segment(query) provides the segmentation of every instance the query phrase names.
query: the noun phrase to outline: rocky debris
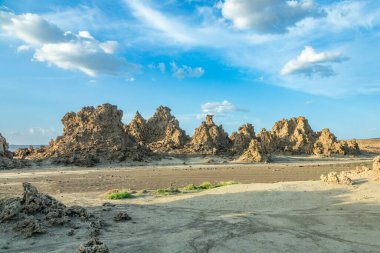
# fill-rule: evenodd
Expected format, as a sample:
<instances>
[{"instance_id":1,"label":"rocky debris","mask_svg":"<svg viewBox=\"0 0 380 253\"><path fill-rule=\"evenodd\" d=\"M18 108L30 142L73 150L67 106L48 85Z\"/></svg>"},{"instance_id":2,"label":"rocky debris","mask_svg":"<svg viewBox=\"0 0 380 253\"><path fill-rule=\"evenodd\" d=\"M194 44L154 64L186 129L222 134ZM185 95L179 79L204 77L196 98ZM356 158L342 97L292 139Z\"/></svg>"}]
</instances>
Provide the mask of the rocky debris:
<instances>
[{"instance_id":1,"label":"rocky debris","mask_svg":"<svg viewBox=\"0 0 380 253\"><path fill-rule=\"evenodd\" d=\"M269 156L264 152L262 148L260 143L255 139L252 139L247 150L239 157L238 161L247 162L269 162L270 160Z\"/></svg>"},{"instance_id":2,"label":"rocky debris","mask_svg":"<svg viewBox=\"0 0 380 253\"><path fill-rule=\"evenodd\" d=\"M321 181L329 183L338 184L352 185L352 180L344 173L340 173L339 176L337 172L331 172L326 175L326 176L322 174L320 178L321 180Z\"/></svg>"},{"instance_id":3,"label":"rocky debris","mask_svg":"<svg viewBox=\"0 0 380 253\"><path fill-rule=\"evenodd\" d=\"M16 232L26 237L28 237L48 231L48 228L53 226L57 227L70 226L78 227L77 223L82 223L84 224L90 222L91 231L96 228L98 230L104 225L100 219L89 213L88 213L86 209L78 206L67 207L52 197L38 192L37 188L29 183L23 183L24 192L22 198L16 198L4 199L0 201L0 224L4 224L7 223L7 226L14 224L13 229Z\"/></svg>"},{"instance_id":4,"label":"rocky debris","mask_svg":"<svg viewBox=\"0 0 380 253\"><path fill-rule=\"evenodd\" d=\"M255 137L254 126L253 128L252 124L247 123L238 128L238 132L234 132L232 133L230 138L232 142L232 152L239 155L243 153L248 147L252 139L256 138Z\"/></svg>"},{"instance_id":5,"label":"rocky debris","mask_svg":"<svg viewBox=\"0 0 380 253\"><path fill-rule=\"evenodd\" d=\"M120 212L114 217L114 221L120 222L118 221L124 221L131 220L131 218L128 214L127 212Z\"/></svg>"},{"instance_id":6,"label":"rocky debris","mask_svg":"<svg viewBox=\"0 0 380 253\"><path fill-rule=\"evenodd\" d=\"M109 250L107 246L96 237L90 238L87 242L80 245L76 253L109 253Z\"/></svg>"},{"instance_id":7,"label":"rocky debris","mask_svg":"<svg viewBox=\"0 0 380 253\"><path fill-rule=\"evenodd\" d=\"M141 161L148 155L148 151L144 148L136 143L124 130L124 126L121 120L123 114L121 110L118 110L116 106L109 104L103 104L96 108L92 107L84 107L77 113L72 112L67 114L61 119L64 126L63 135L58 137L55 141L52 140L47 147L42 148L42 150L33 154L34 158L52 158L55 163L71 164L90 167L99 162L118 162L128 160Z\"/></svg>"},{"instance_id":8,"label":"rocky debris","mask_svg":"<svg viewBox=\"0 0 380 253\"><path fill-rule=\"evenodd\" d=\"M217 126L213 121L213 115L206 115L206 121L201 122L201 126L195 129L195 132L191 139L190 143L188 146L189 149L196 153L210 154L214 154L227 153L230 149L231 145L231 141L221 125Z\"/></svg>"},{"instance_id":9,"label":"rocky debris","mask_svg":"<svg viewBox=\"0 0 380 253\"><path fill-rule=\"evenodd\" d=\"M380 156L378 156L374 158L373 161L373 170L375 171L379 171L380 173Z\"/></svg>"},{"instance_id":10,"label":"rocky debris","mask_svg":"<svg viewBox=\"0 0 380 253\"><path fill-rule=\"evenodd\" d=\"M34 235L35 234L45 233L46 231L42 226L38 220L31 216L29 216L24 219L16 223L16 224L13 228L14 231L26 237L30 237Z\"/></svg>"},{"instance_id":11,"label":"rocky debris","mask_svg":"<svg viewBox=\"0 0 380 253\"><path fill-rule=\"evenodd\" d=\"M296 118L290 118L289 120L283 119L275 123L273 127L271 132L272 136L272 140L275 140L273 144L277 152L285 153L298 154L312 154L315 137L315 133L311 128L308 122L308 120L304 117L301 116Z\"/></svg>"}]
</instances>

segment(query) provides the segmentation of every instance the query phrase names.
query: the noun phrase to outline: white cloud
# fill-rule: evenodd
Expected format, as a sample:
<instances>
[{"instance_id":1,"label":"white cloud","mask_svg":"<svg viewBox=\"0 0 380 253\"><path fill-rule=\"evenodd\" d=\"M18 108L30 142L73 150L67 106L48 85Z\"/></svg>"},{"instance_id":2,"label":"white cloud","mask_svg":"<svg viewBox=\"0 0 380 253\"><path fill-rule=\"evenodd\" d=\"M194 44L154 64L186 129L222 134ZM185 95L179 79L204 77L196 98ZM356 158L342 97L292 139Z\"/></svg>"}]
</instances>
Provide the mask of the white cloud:
<instances>
[{"instance_id":1,"label":"white cloud","mask_svg":"<svg viewBox=\"0 0 380 253\"><path fill-rule=\"evenodd\" d=\"M26 45L19 45L21 46L17 47L17 52L19 53L24 51L28 51L30 48L30 46Z\"/></svg>"},{"instance_id":2,"label":"white cloud","mask_svg":"<svg viewBox=\"0 0 380 253\"><path fill-rule=\"evenodd\" d=\"M207 114L214 114L212 115L219 114L223 114L229 112L234 112L237 110L235 106L230 102L226 100L222 102L208 102L204 104L201 106L202 112L202 113Z\"/></svg>"},{"instance_id":3,"label":"white cloud","mask_svg":"<svg viewBox=\"0 0 380 253\"><path fill-rule=\"evenodd\" d=\"M40 16L30 13L18 15L8 12L0 11L0 28L7 32L9 36L17 38L26 44L19 47L17 51L21 51L31 47L35 49L34 59L41 62L45 62L63 69L70 70L78 70L90 76L95 76L100 73L116 75L120 73L123 67L129 67L129 70L134 70L134 66L127 64L125 60L117 57L114 55L119 44L115 41L111 41L101 42L97 40L87 31L79 31L77 35L69 31L64 32L57 26L49 22Z\"/></svg>"},{"instance_id":4,"label":"white cloud","mask_svg":"<svg viewBox=\"0 0 380 253\"><path fill-rule=\"evenodd\" d=\"M171 62L173 63L170 63L171 67L172 75L177 78L180 79L184 79L185 77L189 77L198 78L202 76L205 72L203 68L201 67L197 67L193 68L185 65L183 65L180 67L179 68L175 62Z\"/></svg>"},{"instance_id":5,"label":"white cloud","mask_svg":"<svg viewBox=\"0 0 380 253\"><path fill-rule=\"evenodd\" d=\"M317 53L311 46L306 46L298 57L289 61L281 70L281 75L289 75L296 74L308 76L318 75L324 77L335 75L335 73L330 63L335 63L344 61L348 59L339 52L325 52Z\"/></svg>"},{"instance_id":6,"label":"white cloud","mask_svg":"<svg viewBox=\"0 0 380 253\"><path fill-rule=\"evenodd\" d=\"M294 25L298 22L307 17L314 16L317 14L317 9L313 0L293 0L289 1L279 0L226 0L218 7L221 8L223 17L231 21L234 27L238 29L253 29L258 32L269 33L277 33L285 32L287 28Z\"/></svg>"}]
</instances>

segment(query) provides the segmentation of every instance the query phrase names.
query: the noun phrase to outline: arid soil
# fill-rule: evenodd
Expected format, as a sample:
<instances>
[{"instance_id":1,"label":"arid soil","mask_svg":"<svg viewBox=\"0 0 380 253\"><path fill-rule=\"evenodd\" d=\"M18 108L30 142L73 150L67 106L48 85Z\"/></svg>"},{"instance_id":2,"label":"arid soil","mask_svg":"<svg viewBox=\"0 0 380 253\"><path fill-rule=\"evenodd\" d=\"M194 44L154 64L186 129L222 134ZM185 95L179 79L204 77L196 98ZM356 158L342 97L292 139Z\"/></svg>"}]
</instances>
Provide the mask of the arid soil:
<instances>
[{"instance_id":1,"label":"arid soil","mask_svg":"<svg viewBox=\"0 0 380 253\"><path fill-rule=\"evenodd\" d=\"M182 187L188 184L199 184L205 181L215 182L232 180L244 183L269 183L289 181L319 180L320 175L333 171L339 172L345 170L354 169L358 166L370 166L372 162L371 158L333 159L313 159L308 158L289 160L291 157L278 157L279 162L271 164L199 164L198 160L193 164L188 160L189 165L151 165L136 167L122 167L118 166L102 167L86 169L77 167L59 167L0 171L0 196L17 195L21 193L20 183L29 182L38 187L41 191L55 194L96 192L100 194L113 189L152 190L170 187ZM205 159L209 162L213 159Z\"/></svg>"},{"instance_id":2,"label":"arid soil","mask_svg":"<svg viewBox=\"0 0 380 253\"><path fill-rule=\"evenodd\" d=\"M48 169L32 175L37 171L9 171L1 173L1 195L4 191L17 195L22 191L21 181L30 180L37 186L40 192L47 193L68 206L79 204L103 221L98 239L106 245L110 252L116 253L133 252L183 252L187 253L208 252L257 252L378 252L380 231L380 193L379 189L380 174L378 169L370 170L371 164L368 159L356 161L338 161L290 162L286 164L249 166L245 165L194 165L191 169L185 166L134 169L124 168L85 170L70 167L64 170ZM98 179L99 188L105 187L104 181L111 181L112 175L122 175L128 180L136 180L136 188L143 186L142 181L161 183L176 180L180 183L199 182L211 177L228 177L236 174L241 180L263 181L269 182L308 179L314 180L322 173L333 170L337 172L358 166L358 168L346 173L352 180L352 185L314 181L301 181L270 183L257 183L232 185L199 192L160 197L151 196L124 200L107 200L95 184L84 184ZM88 239L87 225L81 225L80 229L74 230L68 235L69 227L50 227L49 232L26 238L10 233L8 226L0 226L0 252L8 253L12 252L53 252L57 253L84 252L77 249ZM174 178L166 179L170 173ZM87 251L91 252L109 252L107 251ZM122 222L119 217L126 217ZM107 178L105 169L109 173Z\"/></svg>"},{"instance_id":3,"label":"arid soil","mask_svg":"<svg viewBox=\"0 0 380 253\"><path fill-rule=\"evenodd\" d=\"M371 153L375 153L379 154L380 152L380 138L375 138L373 139L360 139L356 140L361 150Z\"/></svg>"}]
</instances>

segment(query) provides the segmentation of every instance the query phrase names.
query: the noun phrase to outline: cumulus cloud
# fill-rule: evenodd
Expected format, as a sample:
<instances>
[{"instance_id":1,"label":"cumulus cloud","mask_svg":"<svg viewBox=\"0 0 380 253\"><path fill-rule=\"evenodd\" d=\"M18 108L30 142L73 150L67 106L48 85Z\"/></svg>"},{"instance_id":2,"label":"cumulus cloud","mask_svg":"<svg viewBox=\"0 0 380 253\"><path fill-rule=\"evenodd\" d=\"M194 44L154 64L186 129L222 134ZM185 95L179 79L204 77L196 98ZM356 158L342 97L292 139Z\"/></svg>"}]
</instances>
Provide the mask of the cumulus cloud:
<instances>
[{"instance_id":1,"label":"cumulus cloud","mask_svg":"<svg viewBox=\"0 0 380 253\"><path fill-rule=\"evenodd\" d=\"M173 63L170 63L171 67L171 71L173 76L179 79L183 79L186 77L198 78L202 76L205 72L203 68L201 67L197 67L193 68L185 65L183 65L180 67L179 68L175 62L171 62Z\"/></svg>"},{"instance_id":2,"label":"cumulus cloud","mask_svg":"<svg viewBox=\"0 0 380 253\"><path fill-rule=\"evenodd\" d=\"M0 28L7 32L8 35L21 40L26 44L18 48L18 52L28 48L33 47L35 51L34 58L36 61L45 62L63 69L70 70L78 70L90 76L95 76L100 73L111 74L115 75L120 73L122 67L130 67L131 71L134 68L124 60L115 56L118 45L117 41L111 41L101 42L97 40L87 31L80 31L76 34L69 31L64 32L57 26L49 22L38 15L29 13L18 15L8 12L0 11Z\"/></svg>"},{"instance_id":3,"label":"cumulus cloud","mask_svg":"<svg viewBox=\"0 0 380 253\"><path fill-rule=\"evenodd\" d=\"M253 29L258 32L267 33L281 33L286 31L288 27L292 26L307 17L318 15L318 10L313 0L292 0L288 1L282 0L225 0L223 3L219 4L223 17L232 22L233 26L238 29Z\"/></svg>"},{"instance_id":4,"label":"cumulus cloud","mask_svg":"<svg viewBox=\"0 0 380 253\"><path fill-rule=\"evenodd\" d=\"M310 77L314 75L318 75L322 77L327 77L335 75L335 72L332 68L331 63L337 63L348 60L348 58L344 56L339 52L325 52L317 53L311 46L306 46L298 57L289 61L281 70L281 75L294 75L292 74L304 75Z\"/></svg>"}]
</instances>

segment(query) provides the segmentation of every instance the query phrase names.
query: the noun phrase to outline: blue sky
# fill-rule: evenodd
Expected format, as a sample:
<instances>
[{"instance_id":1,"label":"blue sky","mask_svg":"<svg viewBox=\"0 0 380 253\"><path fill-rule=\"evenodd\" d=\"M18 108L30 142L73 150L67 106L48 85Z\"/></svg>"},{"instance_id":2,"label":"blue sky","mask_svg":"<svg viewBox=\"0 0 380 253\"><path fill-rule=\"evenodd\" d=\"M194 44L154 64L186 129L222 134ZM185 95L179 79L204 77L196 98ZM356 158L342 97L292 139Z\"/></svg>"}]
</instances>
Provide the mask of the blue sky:
<instances>
[{"instance_id":1,"label":"blue sky","mask_svg":"<svg viewBox=\"0 0 380 253\"><path fill-rule=\"evenodd\" d=\"M380 62L380 3L376 0L351 1L293 0L236 0L214 1L190 0L184 1L168 0L164 1L130 0L103 1L97 0L67 1L0 0L0 121L0 131L11 144L45 144L62 132L60 119L67 111L77 111L84 105L97 105L108 102L118 105L124 112L124 122L128 123L137 109L146 117L151 116L159 105L168 105L190 136L207 113L215 114L215 121L221 124L230 133L246 122L253 123L257 132L264 127L268 129L279 119L302 115L308 118L315 131L328 126L340 139L380 137Z\"/></svg>"}]
</instances>

